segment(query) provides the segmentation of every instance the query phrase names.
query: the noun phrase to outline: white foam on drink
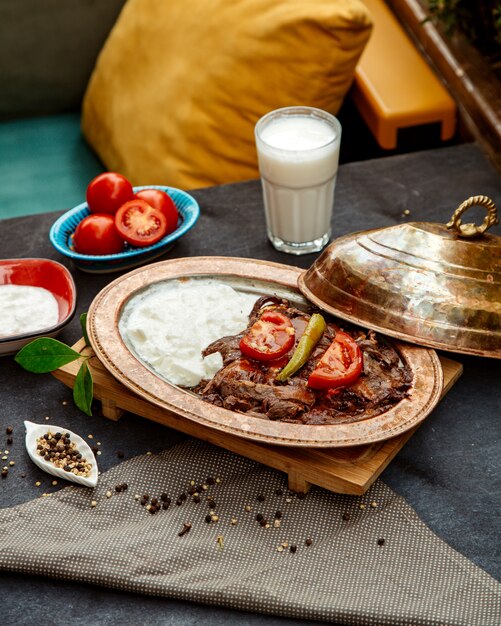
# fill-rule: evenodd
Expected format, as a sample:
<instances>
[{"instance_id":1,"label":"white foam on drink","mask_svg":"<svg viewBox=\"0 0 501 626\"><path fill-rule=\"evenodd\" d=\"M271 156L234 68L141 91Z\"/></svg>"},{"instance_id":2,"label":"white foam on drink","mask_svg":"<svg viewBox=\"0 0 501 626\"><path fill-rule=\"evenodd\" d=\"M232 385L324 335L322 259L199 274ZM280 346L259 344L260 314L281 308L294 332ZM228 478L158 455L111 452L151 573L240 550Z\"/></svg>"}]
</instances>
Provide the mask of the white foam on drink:
<instances>
[{"instance_id":1,"label":"white foam on drink","mask_svg":"<svg viewBox=\"0 0 501 626\"><path fill-rule=\"evenodd\" d=\"M293 151L301 151L319 148L333 141L336 135L333 128L323 121L318 119L297 116L299 117L289 117L275 120L263 129L261 137L263 141L272 147L284 150Z\"/></svg>"}]
</instances>

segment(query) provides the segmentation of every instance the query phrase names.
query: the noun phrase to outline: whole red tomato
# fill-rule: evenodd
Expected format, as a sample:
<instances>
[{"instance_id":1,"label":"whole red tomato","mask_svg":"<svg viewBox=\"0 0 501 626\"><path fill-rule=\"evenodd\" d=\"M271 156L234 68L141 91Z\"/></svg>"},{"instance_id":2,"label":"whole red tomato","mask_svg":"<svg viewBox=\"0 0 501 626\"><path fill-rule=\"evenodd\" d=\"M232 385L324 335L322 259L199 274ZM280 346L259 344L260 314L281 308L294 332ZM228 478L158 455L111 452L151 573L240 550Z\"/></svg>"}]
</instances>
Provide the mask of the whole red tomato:
<instances>
[{"instance_id":1,"label":"whole red tomato","mask_svg":"<svg viewBox=\"0 0 501 626\"><path fill-rule=\"evenodd\" d=\"M78 224L73 237L73 244L75 249L78 253L90 255L102 255L118 253L123 250L124 242L120 236L115 226L115 222L113 216L106 214L94 214L86 217Z\"/></svg>"},{"instance_id":2,"label":"whole red tomato","mask_svg":"<svg viewBox=\"0 0 501 626\"><path fill-rule=\"evenodd\" d=\"M166 235L176 230L178 222L178 212L175 204L168 194L161 190L155 189L145 189L136 193L136 198L146 201L149 205L163 213L167 222L167 226Z\"/></svg>"},{"instance_id":3,"label":"whole red tomato","mask_svg":"<svg viewBox=\"0 0 501 626\"><path fill-rule=\"evenodd\" d=\"M86 193L86 199L90 213L109 214L114 215L121 205L132 199L134 195L131 183L123 175L113 172L107 172L97 176L89 183Z\"/></svg>"}]
</instances>

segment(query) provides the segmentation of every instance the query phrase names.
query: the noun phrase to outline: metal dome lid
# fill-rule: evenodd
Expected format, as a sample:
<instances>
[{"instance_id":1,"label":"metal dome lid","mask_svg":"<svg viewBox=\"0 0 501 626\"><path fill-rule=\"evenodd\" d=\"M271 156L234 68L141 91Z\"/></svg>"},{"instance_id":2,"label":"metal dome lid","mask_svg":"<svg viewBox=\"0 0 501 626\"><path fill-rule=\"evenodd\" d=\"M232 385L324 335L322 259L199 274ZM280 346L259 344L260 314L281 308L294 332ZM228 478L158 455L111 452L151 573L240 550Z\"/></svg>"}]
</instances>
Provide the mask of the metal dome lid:
<instances>
[{"instance_id":1,"label":"metal dome lid","mask_svg":"<svg viewBox=\"0 0 501 626\"><path fill-rule=\"evenodd\" d=\"M474 196L460 205L447 225L417 222L355 233L338 239L329 245L309 269L301 274L298 283L300 291L319 308L346 320L419 345L455 352L501 359L501 237L485 233L489 227L499 223L494 202L485 196ZM487 214L482 225L462 224L461 215L472 206L486 207Z\"/></svg>"}]
</instances>

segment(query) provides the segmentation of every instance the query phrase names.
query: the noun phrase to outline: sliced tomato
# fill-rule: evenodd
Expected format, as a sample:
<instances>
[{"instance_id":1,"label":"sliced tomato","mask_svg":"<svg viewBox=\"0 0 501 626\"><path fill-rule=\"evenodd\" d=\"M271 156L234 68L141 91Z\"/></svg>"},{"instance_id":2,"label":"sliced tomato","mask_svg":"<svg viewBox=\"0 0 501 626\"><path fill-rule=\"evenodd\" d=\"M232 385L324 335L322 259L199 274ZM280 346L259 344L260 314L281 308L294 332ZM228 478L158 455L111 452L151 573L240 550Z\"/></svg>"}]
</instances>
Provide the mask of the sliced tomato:
<instances>
[{"instance_id":1,"label":"sliced tomato","mask_svg":"<svg viewBox=\"0 0 501 626\"><path fill-rule=\"evenodd\" d=\"M125 203L118 210L115 216L115 224L118 231L124 240L134 246L145 246L154 244L164 237L167 231L167 224L165 216L159 211L150 206L148 203L140 199L136 199Z\"/></svg>"},{"instance_id":2,"label":"sliced tomato","mask_svg":"<svg viewBox=\"0 0 501 626\"><path fill-rule=\"evenodd\" d=\"M315 389L327 389L351 385L358 379L362 371L363 362L363 358L361 350L357 343L347 334L339 330L335 336L334 340L318 362L314 370L308 378L308 386Z\"/></svg>"},{"instance_id":3,"label":"sliced tomato","mask_svg":"<svg viewBox=\"0 0 501 626\"><path fill-rule=\"evenodd\" d=\"M286 354L293 347L295 338L295 331L291 321L287 316L279 312L273 311L268 311L263 313L258 321L253 324L246 334L241 340L239 346L242 353L247 357L261 361L272 361L278 359Z\"/></svg>"}]
</instances>

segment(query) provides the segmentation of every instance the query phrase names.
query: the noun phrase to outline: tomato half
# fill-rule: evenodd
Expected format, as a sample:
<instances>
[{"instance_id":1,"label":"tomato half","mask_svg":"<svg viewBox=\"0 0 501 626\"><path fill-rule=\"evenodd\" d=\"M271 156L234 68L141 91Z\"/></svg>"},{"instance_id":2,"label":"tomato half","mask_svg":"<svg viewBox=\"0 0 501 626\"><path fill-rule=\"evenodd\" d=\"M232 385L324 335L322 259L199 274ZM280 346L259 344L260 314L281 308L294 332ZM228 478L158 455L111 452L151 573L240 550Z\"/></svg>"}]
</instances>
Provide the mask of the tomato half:
<instances>
[{"instance_id":1,"label":"tomato half","mask_svg":"<svg viewBox=\"0 0 501 626\"><path fill-rule=\"evenodd\" d=\"M326 389L352 385L358 379L362 371L363 358L361 350L357 343L347 334L339 330L335 336L334 340L318 362L314 370L308 378L308 386L317 389Z\"/></svg>"},{"instance_id":2,"label":"tomato half","mask_svg":"<svg viewBox=\"0 0 501 626\"><path fill-rule=\"evenodd\" d=\"M125 203L120 207L115 216L115 224L118 231L125 241L134 246L144 246L151 245L159 241L166 233L167 225L165 216L159 211L155 209L143 200L137 199Z\"/></svg>"},{"instance_id":3,"label":"tomato half","mask_svg":"<svg viewBox=\"0 0 501 626\"><path fill-rule=\"evenodd\" d=\"M114 254L123 251L124 242L117 231L114 219L111 215L103 214L96 214L85 217L78 225L73 236L73 246L78 253L92 255L99 255Z\"/></svg>"},{"instance_id":4,"label":"tomato half","mask_svg":"<svg viewBox=\"0 0 501 626\"><path fill-rule=\"evenodd\" d=\"M239 346L242 353L246 356L250 358L262 361L270 361L278 359L286 354L294 346L295 331L291 321L287 316L279 312L273 311L263 313L258 321L253 324L246 334L241 340Z\"/></svg>"},{"instance_id":5,"label":"tomato half","mask_svg":"<svg viewBox=\"0 0 501 626\"><path fill-rule=\"evenodd\" d=\"M86 193L86 198L89 209L91 213L108 214L114 215L121 205L132 199L134 195L131 183L123 175L113 172L107 172L97 176L89 183Z\"/></svg>"},{"instance_id":6,"label":"tomato half","mask_svg":"<svg viewBox=\"0 0 501 626\"><path fill-rule=\"evenodd\" d=\"M163 191L158 189L145 189L136 193L135 197L145 201L151 206L164 214L167 222L167 229L166 234L169 234L174 231L177 227L179 215L175 204L169 195Z\"/></svg>"}]
</instances>

